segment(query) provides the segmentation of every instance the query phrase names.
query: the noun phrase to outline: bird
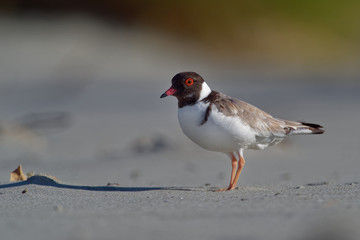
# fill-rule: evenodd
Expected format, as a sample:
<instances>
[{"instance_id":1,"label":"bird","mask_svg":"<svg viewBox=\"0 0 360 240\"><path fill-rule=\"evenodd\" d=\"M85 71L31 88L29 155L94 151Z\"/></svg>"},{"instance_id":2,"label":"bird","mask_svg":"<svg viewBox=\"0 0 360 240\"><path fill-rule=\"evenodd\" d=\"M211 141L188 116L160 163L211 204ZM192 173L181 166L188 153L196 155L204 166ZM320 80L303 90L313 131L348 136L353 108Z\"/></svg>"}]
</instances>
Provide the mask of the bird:
<instances>
[{"instance_id":1,"label":"bird","mask_svg":"<svg viewBox=\"0 0 360 240\"><path fill-rule=\"evenodd\" d=\"M195 72L179 72L171 79L171 87L162 94L159 98L164 98L168 96L173 96L177 98L178 102L178 121L184 134L200 147L210 151L225 153L231 160L232 167L229 187L216 190L221 192L235 189L241 172L245 164L245 160L243 155L244 151L248 149L261 150L265 148L279 143L287 137L292 135L313 134L321 134L325 132L322 125L313 123L284 120L273 116L246 102L226 95L217 91L212 90L200 75Z\"/></svg>"}]
</instances>

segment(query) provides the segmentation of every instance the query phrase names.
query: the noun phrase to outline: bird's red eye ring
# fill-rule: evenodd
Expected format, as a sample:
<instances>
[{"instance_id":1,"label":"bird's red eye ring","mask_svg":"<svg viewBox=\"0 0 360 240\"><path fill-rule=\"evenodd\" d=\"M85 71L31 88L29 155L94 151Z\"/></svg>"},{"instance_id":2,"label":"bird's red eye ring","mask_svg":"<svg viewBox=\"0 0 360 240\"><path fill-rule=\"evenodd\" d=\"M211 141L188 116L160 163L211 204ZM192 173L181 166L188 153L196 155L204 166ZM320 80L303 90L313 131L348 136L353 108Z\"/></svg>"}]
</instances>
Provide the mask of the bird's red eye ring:
<instances>
[{"instance_id":1,"label":"bird's red eye ring","mask_svg":"<svg viewBox=\"0 0 360 240\"><path fill-rule=\"evenodd\" d=\"M188 87L189 86L193 85L194 81L192 78L187 78L189 79L186 79L185 83Z\"/></svg>"}]
</instances>

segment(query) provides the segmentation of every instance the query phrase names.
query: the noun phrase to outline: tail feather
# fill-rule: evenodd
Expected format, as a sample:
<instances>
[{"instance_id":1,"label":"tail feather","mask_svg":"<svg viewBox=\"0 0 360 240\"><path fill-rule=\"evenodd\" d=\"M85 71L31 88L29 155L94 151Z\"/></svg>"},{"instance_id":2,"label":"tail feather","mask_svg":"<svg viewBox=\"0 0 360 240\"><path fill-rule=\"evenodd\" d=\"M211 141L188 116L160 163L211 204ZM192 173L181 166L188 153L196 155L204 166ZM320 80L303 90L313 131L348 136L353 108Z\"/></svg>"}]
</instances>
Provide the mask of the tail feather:
<instances>
[{"instance_id":1,"label":"tail feather","mask_svg":"<svg viewBox=\"0 0 360 240\"><path fill-rule=\"evenodd\" d=\"M303 122L285 121L286 125L287 124L286 128L287 132L288 135L292 135L309 134L321 134L325 132L325 131L321 125L312 123Z\"/></svg>"},{"instance_id":2,"label":"tail feather","mask_svg":"<svg viewBox=\"0 0 360 240\"><path fill-rule=\"evenodd\" d=\"M303 123L303 125L308 127L308 129L312 131L312 134L322 134L326 131L322 129L320 129L324 127L318 124L304 122L300 122L302 125Z\"/></svg>"}]
</instances>

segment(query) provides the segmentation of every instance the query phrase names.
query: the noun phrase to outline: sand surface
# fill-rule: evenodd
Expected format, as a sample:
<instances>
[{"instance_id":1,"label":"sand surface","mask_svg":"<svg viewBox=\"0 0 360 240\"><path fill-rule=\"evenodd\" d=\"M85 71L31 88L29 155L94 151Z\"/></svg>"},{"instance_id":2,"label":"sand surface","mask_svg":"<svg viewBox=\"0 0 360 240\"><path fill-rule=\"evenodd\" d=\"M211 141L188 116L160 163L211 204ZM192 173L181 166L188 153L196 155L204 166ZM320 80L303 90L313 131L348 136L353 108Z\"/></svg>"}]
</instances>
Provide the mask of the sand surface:
<instances>
[{"instance_id":1,"label":"sand surface","mask_svg":"<svg viewBox=\"0 0 360 240\"><path fill-rule=\"evenodd\" d=\"M36 240L45 239L226 239L274 240L291 239L359 239L360 207L360 149L359 144L360 94L359 73L347 73L287 71L249 71L246 66L224 68L188 55L146 33L104 27L94 23L54 21L50 23L27 20L22 22L10 20L0 22L5 32L0 39L0 62L1 70L0 93L0 238ZM245 151L246 163L238 184L239 188L230 192L218 193L210 190L227 186L230 176L230 160L223 154L202 150L183 135L177 121L175 98L160 99L160 95L170 86L170 79L176 72L193 69L203 75L211 88L249 102L278 117L293 120L303 120L324 125L326 131L325 135L292 137L280 145L260 151ZM59 182L36 175L25 182L9 183L9 175L21 163L25 172L33 171L37 174L49 174L55 176ZM73 26L80 27L81 31L75 31Z\"/></svg>"},{"instance_id":2,"label":"sand surface","mask_svg":"<svg viewBox=\"0 0 360 240\"><path fill-rule=\"evenodd\" d=\"M149 187L83 186L62 184L41 176L35 176L23 182L0 186L1 204L1 229L3 239L144 239L283 239L358 239L360 223L360 183L337 184L315 183L304 186L282 185L263 185L246 186L231 192L219 193L211 191L210 187Z\"/></svg>"}]
</instances>

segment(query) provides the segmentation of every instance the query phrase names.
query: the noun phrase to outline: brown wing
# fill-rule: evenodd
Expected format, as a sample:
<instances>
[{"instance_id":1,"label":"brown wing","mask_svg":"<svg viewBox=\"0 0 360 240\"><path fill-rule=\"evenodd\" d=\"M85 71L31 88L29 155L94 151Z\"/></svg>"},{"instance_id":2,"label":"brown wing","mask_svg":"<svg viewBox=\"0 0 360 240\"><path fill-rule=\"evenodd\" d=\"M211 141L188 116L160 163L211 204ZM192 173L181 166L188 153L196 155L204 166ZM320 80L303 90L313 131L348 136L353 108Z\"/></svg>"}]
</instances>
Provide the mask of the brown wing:
<instances>
[{"instance_id":1,"label":"brown wing","mask_svg":"<svg viewBox=\"0 0 360 240\"><path fill-rule=\"evenodd\" d=\"M217 97L213 101L214 106L226 116L238 116L244 124L248 125L257 132L259 136L266 136L273 135L283 137L288 134L290 130L284 120L278 119L273 117L269 114L254 106L250 104L245 102L225 95L220 93L216 93Z\"/></svg>"},{"instance_id":2,"label":"brown wing","mask_svg":"<svg viewBox=\"0 0 360 240\"><path fill-rule=\"evenodd\" d=\"M324 133L323 127L317 124L285 120L272 117L271 115L252 105L243 101L236 99L215 91L213 91L202 101L211 102L205 114L204 119L201 125L206 122L211 111L213 105L226 116L238 116L242 122L252 128L256 132L258 137L268 137L271 135L278 137L285 137L286 135L299 134L320 134Z\"/></svg>"}]
</instances>

